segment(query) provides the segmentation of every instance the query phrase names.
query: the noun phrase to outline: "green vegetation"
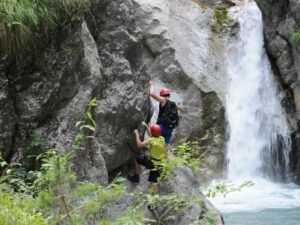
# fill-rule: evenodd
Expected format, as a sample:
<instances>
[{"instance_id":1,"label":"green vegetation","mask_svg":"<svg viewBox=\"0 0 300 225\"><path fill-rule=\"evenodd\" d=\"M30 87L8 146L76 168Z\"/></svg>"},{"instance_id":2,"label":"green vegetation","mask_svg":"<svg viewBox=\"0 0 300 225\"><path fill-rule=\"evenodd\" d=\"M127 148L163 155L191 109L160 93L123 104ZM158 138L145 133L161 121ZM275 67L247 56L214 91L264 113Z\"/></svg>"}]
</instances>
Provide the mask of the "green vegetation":
<instances>
[{"instance_id":1,"label":"green vegetation","mask_svg":"<svg viewBox=\"0 0 300 225\"><path fill-rule=\"evenodd\" d=\"M185 207L191 204L192 204L193 200L191 199L185 198L176 194L170 194L166 195L147 195L141 196L146 199L147 206L152 209L152 213L155 219L155 221L157 225L164 224L175 219L181 212ZM159 214L157 208L159 207L163 207L163 208Z\"/></svg>"},{"instance_id":2,"label":"green vegetation","mask_svg":"<svg viewBox=\"0 0 300 225\"><path fill-rule=\"evenodd\" d=\"M33 134L31 137L30 147L33 148L42 146L44 143L44 142L41 136L36 134Z\"/></svg>"},{"instance_id":3,"label":"green vegetation","mask_svg":"<svg viewBox=\"0 0 300 225\"><path fill-rule=\"evenodd\" d=\"M91 139L94 138L94 134L96 127L96 123L94 119L93 118L92 112L93 108L97 106L97 100L98 99L94 98L92 99L91 99L88 105L88 109L86 115L85 120L81 121L79 121L76 123L76 127L79 127L79 133L76 135L75 140L75 145L73 146L76 150L80 148L80 146L81 142L87 139Z\"/></svg>"},{"instance_id":4,"label":"green vegetation","mask_svg":"<svg viewBox=\"0 0 300 225\"><path fill-rule=\"evenodd\" d=\"M300 39L300 31L296 31L292 33L290 37L290 40L289 40L292 45L294 46L299 43Z\"/></svg>"},{"instance_id":5,"label":"green vegetation","mask_svg":"<svg viewBox=\"0 0 300 225\"><path fill-rule=\"evenodd\" d=\"M194 156L195 152L195 148L198 143L194 141L195 142L190 142L184 143L178 146L171 151L173 155L167 159L166 159L161 162L160 161L158 166L162 166L163 169L159 180L160 183L168 177L173 177L176 175L173 173L175 169L181 166L185 166L189 167L192 171L194 173L195 173L197 169L201 167L201 163L198 158L197 160Z\"/></svg>"},{"instance_id":6,"label":"green vegetation","mask_svg":"<svg viewBox=\"0 0 300 225\"><path fill-rule=\"evenodd\" d=\"M21 172L15 169L2 161L1 165L6 166L7 168L1 179L0 192L1 201L0 206L0 224L28 225L55 224L94 224L95 221L101 221L101 210L113 203L116 198L124 194L124 188L120 185L121 179L116 180L106 187L94 183L82 182L76 182L75 177L71 169L71 165L69 159L69 155L63 156L59 156L56 150L50 150L41 156L43 162L41 171L32 171L27 173L27 177L31 174L33 180L25 179Z\"/></svg>"},{"instance_id":7,"label":"green vegetation","mask_svg":"<svg viewBox=\"0 0 300 225\"><path fill-rule=\"evenodd\" d=\"M228 18L228 11L226 10L221 10L215 9L214 12L214 16L216 20L216 22L220 25L222 25Z\"/></svg>"},{"instance_id":8,"label":"green vegetation","mask_svg":"<svg viewBox=\"0 0 300 225\"><path fill-rule=\"evenodd\" d=\"M215 23L212 27L212 29L215 33L219 33L221 32L223 28L226 24L231 27L234 27L235 24L234 23L231 19L228 18L228 12L227 10L223 10L215 9L214 12Z\"/></svg>"},{"instance_id":9,"label":"green vegetation","mask_svg":"<svg viewBox=\"0 0 300 225\"><path fill-rule=\"evenodd\" d=\"M36 52L38 45L42 43L46 40L49 40L53 30L59 27L63 27L75 20L80 20L80 18L87 9L89 5L89 0L0 0L0 45L6 53L18 56L21 54L29 53L31 54Z\"/></svg>"},{"instance_id":10,"label":"green vegetation","mask_svg":"<svg viewBox=\"0 0 300 225\"><path fill-rule=\"evenodd\" d=\"M255 184L251 181L244 181L243 183L239 184L234 184L230 182L224 182L216 185L209 188L207 193L206 196L214 198L215 197L218 195L223 195L221 196L225 197L230 193L238 191L240 191L244 188L250 187L254 185Z\"/></svg>"}]
</instances>

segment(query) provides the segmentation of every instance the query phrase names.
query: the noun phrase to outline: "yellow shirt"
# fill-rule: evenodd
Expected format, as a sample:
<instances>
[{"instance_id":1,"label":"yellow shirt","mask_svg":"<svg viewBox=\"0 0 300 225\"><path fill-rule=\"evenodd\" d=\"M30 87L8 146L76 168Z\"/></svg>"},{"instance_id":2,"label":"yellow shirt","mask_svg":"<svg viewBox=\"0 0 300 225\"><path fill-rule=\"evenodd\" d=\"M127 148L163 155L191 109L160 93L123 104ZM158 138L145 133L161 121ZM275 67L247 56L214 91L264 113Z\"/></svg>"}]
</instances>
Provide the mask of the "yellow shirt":
<instances>
[{"instance_id":1,"label":"yellow shirt","mask_svg":"<svg viewBox=\"0 0 300 225\"><path fill-rule=\"evenodd\" d=\"M160 136L158 137L151 137L145 140L145 142L149 147L150 145L150 157L155 158L153 159L158 159L158 160L162 159L166 157L165 148L165 141L164 137Z\"/></svg>"}]
</instances>

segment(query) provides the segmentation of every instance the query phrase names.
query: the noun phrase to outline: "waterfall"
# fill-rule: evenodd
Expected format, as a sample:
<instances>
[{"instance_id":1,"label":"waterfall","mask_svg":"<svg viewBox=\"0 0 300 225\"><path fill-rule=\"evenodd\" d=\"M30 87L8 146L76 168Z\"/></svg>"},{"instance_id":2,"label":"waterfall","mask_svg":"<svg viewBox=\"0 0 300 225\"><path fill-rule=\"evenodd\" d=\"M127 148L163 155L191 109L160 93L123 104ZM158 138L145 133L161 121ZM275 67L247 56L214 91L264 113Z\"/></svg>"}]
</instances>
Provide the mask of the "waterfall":
<instances>
[{"instance_id":1,"label":"waterfall","mask_svg":"<svg viewBox=\"0 0 300 225\"><path fill-rule=\"evenodd\" d=\"M227 59L229 81L226 99L226 114L228 125L228 140L226 145L228 178L236 184L249 179L254 182L253 186L228 194L225 198L221 195L210 199L217 208L222 212L226 225L251 225L282 224L291 225L298 224L299 217L292 217L300 208L300 193L299 186L288 182L273 182L277 181L288 181L288 173L289 153L291 149L291 145L285 113L281 106L274 76L264 48L263 37L262 15L254 1L247 1L242 5L230 9L229 16L239 23L239 32L236 36L236 40L227 45L228 50Z\"/></svg>"},{"instance_id":2,"label":"waterfall","mask_svg":"<svg viewBox=\"0 0 300 225\"><path fill-rule=\"evenodd\" d=\"M288 174L288 156L290 149L290 139L288 133L288 128L284 112L280 104L272 71L264 47L262 15L255 2L250 1L243 6L234 8L229 12L229 16L233 19L239 22L240 30L235 42L228 43L228 73L230 81L226 98L226 113L228 124L228 139L226 147L228 167L228 179L243 179L261 177L275 177L280 174Z\"/></svg>"}]
</instances>

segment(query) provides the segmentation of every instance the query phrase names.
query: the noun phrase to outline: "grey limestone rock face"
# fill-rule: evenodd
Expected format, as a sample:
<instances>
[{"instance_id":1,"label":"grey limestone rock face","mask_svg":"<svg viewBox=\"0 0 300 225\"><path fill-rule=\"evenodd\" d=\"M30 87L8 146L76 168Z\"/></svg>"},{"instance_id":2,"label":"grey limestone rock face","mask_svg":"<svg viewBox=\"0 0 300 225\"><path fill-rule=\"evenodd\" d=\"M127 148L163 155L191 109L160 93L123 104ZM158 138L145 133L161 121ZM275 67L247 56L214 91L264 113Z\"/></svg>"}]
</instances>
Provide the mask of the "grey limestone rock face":
<instances>
[{"instance_id":1,"label":"grey limestone rock face","mask_svg":"<svg viewBox=\"0 0 300 225\"><path fill-rule=\"evenodd\" d=\"M96 95L99 96L99 106L95 111L95 118L98 125L96 133L96 138L102 146L102 152L109 172L113 171L126 164L128 160L132 157L131 150L127 143L133 141L133 130L139 127L140 122L150 116L148 112L150 107L149 98L147 94L147 83L150 78L148 74L145 70L145 65L141 58L141 53L143 48L141 40L141 32L135 21L134 7L131 1L94 1L93 6L97 28L92 31L99 50L99 56L103 66L101 84L95 91ZM92 20L89 24L92 30L94 25ZM103 14L98 12L103 10Z\"/></svg>"},{"instance_id":2,"label":"grey limestone rock face","mask_svg":"<svg viewBox=\"0 0 300 225\"><path fill-rule=\"evenodd\" d=\"M29 154L37 154L48 148L58 148L62 153L68 151L74 143L75 136L79 131L75 126L76 122L84 119L89 101L95 96L93 92L101 80L101 65L96 45L85 23L81 24L72 36L68 36L63 43L60 44L59 49L55 48L49 50L36 64L32 71L22 75L22 79L26 79L30 82L27 87L17 93L16 102L18 121L17 137L15 141L13 160L24 162ZM79 179L88 179L106 184L107 182L107 172L104 163L100 156L100 163L95 166L90 158L83 156L80 151L81 156L86 159L80 166L75 164L80 169L74 168L78 171ZM90 152L95 158L99 158L99 148L87 146L84 150L86 155ZM40 139L42 143L40 148L30 148L30 142L35 138ZM99 173L98 177L92 173ZM94 172L96 166L98 171Z\"/></svg>"},{"instance_id":3,"label":"grey limestone rock face","mask_svg":"<svg viewBox=\"0 0 300 225\"><path fill-rule=\"evenodd\" d=\"M293 16L297 22L298 26L300 23L300 14L299 16L300 8L300 1L298 0L291 0L290 2L289 0L290 9L293 15Z\"/></svg>"},{"instance_id":4,"label":"grey limestone rock face","mask_svg":"<svg viewBox=\"0 0 300 225\"><path fill-rule=\"evenodd\" d=\"M214 10L210 8L210 4L205 4L208 6L205 10L195 1L172 1L152 0L146 1L134 0L133 2L135 7L137 24L142 28L143 42L145 48L143 49L142 56L143 61L147 62L147 70L154 82L157 94L161 88L166 87L170 89L171 93L171 100L182 103L181 120L179 127L174 130L171 143L181 142L186 140L205 139L206 143L199 141L203 146L202 150L208 150L207 145L216 147L209 148L219 151L222 156L224 140L225 126L218 126L225 123L224 110L225 92L227 85L226 56L224 56L224 40L230 37L229 33L220 35L212 32L212 27L215 22L214 15ZM152 101L155 110L152 122L155 124L158 112L158 102ZM212 136L219 136L221 141L217 141ZM218 166L222 165L221 160L218 160ZM211 123L206 124L209 120ZM214 107L210 107L213 103Z\"/></svg>"},{"instance_id":5,"label":"grey limestone rock face","mask_svg":"<svg viewBox=\"0 0 300 225\"><path fill-rule=\"evenodd\" d=\"M1 56L4 58L0 59L0 151L5 159L8 159L11 155L12 154L11 150L13 145L15 133L16 118L14 104L9 93L9 82L5 73L6 69L6 60L7 56Z\"/></svg>"}]
</instances>

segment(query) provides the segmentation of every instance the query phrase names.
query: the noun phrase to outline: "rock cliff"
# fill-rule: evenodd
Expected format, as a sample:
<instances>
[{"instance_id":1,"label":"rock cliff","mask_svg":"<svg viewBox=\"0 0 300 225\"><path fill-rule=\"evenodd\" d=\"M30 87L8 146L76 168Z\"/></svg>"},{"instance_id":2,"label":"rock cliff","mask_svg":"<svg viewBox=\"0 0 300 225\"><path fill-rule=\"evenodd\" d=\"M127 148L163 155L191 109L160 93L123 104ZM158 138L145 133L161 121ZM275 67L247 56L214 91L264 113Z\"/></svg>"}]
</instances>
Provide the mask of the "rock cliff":
<instances>
[{"instance_id":1,"label":"rock cliff","mask_svg":"<svg viewBox=\"0 0 300 225\"><path fill-rule=\"evenodd\" d=\"M126 141L132 143L132 132L142 120L149 120L152 114L152 105L148 95L147 81L154 79L157 90L162 87L168 87L172 93L172 99L183 104L181 124L174 134L173 143L197 138L202 146L201 151L218 155L224 143L224 110L222 104L226 82L222 36L212 32L211 28L215 23L214 10L207 7L203 8L199 3L192 1L141 1L137 0L117 1L93 0L91 12L86 14L86 21L72 29L69 33L60 34L34 61L27 59L21 64L2 54L1 59L1 106L0 119L1 126L0 147L6 159L17 161L23 161L32 166L32 161L27 161L27 155L37 154L48 148L55 147L65 151L72 146L77 130L75 123L85 117L88 101L95 96L98 100L98 106L93 112L97 125L95 142L78 155L86 159L78 162L78 174L96 181L107 182L107 174L125 165L131 157L131 151ZM219 154L218 159L213 166L222 165L222 160ZM155 122L158 107L155 105L153 120ZM97 169L104 172L97 175Z\"/></svg>"},{"instance_id":2,"label":"rock cliff","mask_svg":"<svg viewBox=\"0 0 300 225\"><path fill-rule=\"evenodd\" d=\"M149 97L147 84L150 79L154 80L156 91L163 87L167 87L172 91L172 100L182 103L181 123L174 134L173 144L188 140L199 140L199 155L206 155L207 160L206 165L214 169L223 167L222 154L225 136L223 104L226 84L222 38L227 37L211 31L216 22L213 9L201 5L198 1L128 0L93 0L91 8L83 22L73 26L66 32L58 33L49 44L34 60L29 56L20 63L9 56L0 53L0 148L3 155L7 160L21 162L29 168L35 167L36 162L28 156L36 155L50 148L57 148L63 153L67 153L73 143L78 130L74 125L85 117L88 103L93 98L97 98L98 106L92 112L97 125L94 140L87 143L78 151L74 166L79 179L107 184L110 176L126 166L132 158L132 148L135 148L132 132L142 120L151 120L153 105ZM195 207L192 219L200 215L200 208ZM154 105L155 111L151 121L155 122L158 106Z\"/></svg>"}]
</instances>

